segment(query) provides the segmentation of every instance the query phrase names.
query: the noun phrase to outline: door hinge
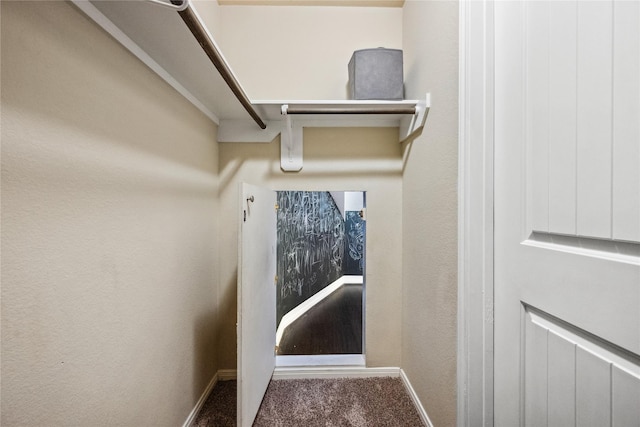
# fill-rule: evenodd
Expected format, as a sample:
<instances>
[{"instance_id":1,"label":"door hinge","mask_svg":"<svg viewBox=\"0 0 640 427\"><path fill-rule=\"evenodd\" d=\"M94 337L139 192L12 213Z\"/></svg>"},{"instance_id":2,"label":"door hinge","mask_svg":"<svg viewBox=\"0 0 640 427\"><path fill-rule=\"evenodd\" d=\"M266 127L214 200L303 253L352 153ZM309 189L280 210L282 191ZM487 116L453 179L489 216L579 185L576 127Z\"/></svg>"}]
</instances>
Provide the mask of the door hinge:
<instances>
[{"instance_id":1,"label":"door hinge","mask_svg":"<svg viewBox=\"0 0 640 427\"><path fill-rule=\"evenodd\" d=\"M274 355L277 355L279 348L279 347L277 344L274 348Z\"/></svg>"},{"instance_id":2,"label":"door hinge","mask_svg":"<svg viewBox=\"0 0 640 427\"><path fill-rule=\"evenodd\" d=\"M276 285L278 281L278 277L277 274L274 278L274 285Z\"/></svg>"},{"instance_id":3,"label":"door hinge","mask_svg":"<svg viewBox=\"0 0 640 427\"><path fill-rule=\"evenodd\" d=\"M277 203L276 202L274 207L276 211L279 209L279 204Z\"/></svg>"}]
</instances>

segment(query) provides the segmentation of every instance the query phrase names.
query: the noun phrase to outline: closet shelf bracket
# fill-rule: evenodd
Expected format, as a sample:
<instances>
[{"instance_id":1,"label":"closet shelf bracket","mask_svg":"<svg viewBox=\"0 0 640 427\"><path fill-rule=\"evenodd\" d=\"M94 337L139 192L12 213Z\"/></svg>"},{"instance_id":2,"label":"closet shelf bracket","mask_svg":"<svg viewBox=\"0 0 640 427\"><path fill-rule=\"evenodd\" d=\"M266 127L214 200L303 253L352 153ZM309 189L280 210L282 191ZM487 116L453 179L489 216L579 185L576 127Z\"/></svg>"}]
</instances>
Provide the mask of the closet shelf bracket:
<instances>
[{"instance_id":1,"label":"closet shelf bracket","mask_svg":"<svg viewBox=\"0 0 640 427\"><path fill-rule=\"evenodd\" d=\"M288 113L289 107L288 103L281 106L281 113L284 118L283 127L281 133L281 170L289 172L296 172L301 170L303 165L303 127L293 122L292 115Z\"/></svg>"},{"instance_id":2,"label":"closet shelf bracket","mask_svg":"<svg viewBox=\"0 0 640 427\"><path fill-rule=\"evenodd\" d=\"M431 104L431 98L430 93L427 93L424 99L417 102L415 108L414 114L405 116L401 119L399 127L399 139L401 143L409 141L420 135L425 125Z\"/></svg>"},{"instance_id":3,"label":"closet shelf bracket","mask_svg":"<svg viewBox=\"0 0 640 427\"><path fill-rule=\"evenodd\" d=\"M379 101L331 100L301 101L252 101L257 111L266 119L267 129L262 130L256 129L255 125L243 120L221 120L218 132L218 142L258 142L269 143L280 134L281 154L281 169L290 172L300 171L303 166L303 128L308 127L394 127L399 128L399 142L409 142L422 133L430 107L430 93L421 100Z\"/></svg>"}]
</instances>

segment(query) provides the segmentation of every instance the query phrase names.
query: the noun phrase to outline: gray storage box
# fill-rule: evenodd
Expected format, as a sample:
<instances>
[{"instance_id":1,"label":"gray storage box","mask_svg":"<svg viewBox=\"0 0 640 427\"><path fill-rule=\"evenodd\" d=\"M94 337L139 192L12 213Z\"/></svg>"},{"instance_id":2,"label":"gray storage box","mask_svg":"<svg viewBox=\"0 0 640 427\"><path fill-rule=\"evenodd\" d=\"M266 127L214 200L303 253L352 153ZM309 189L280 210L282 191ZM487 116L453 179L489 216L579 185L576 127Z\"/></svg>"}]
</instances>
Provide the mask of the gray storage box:
<instances>
[{"instance_id":1,"label":"gray storage box","mask_svg":"<svg viewBox=\"0 0 640 427\"><path fill-rule=\"evenodd\" d=\"M349 98L355 100L403 100L403 57L402 50L381 48L359 50L354 52L348 64L349 80Z\"/></svg>"}]
</instances>

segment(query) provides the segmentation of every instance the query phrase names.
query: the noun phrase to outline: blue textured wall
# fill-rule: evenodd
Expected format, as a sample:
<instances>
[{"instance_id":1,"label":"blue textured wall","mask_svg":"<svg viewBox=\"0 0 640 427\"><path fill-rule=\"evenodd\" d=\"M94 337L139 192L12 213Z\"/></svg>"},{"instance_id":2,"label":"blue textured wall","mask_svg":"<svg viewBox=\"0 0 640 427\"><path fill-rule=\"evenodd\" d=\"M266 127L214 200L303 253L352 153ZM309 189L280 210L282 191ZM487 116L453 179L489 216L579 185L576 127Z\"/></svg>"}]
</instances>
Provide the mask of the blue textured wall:
<instances>
[{"instance_id":1,"label":"blue textured wall","mask_svg":"<svg viewBox=\"0 0 640 427\"><path fill-rule=\"evenodd\" d=\"M347 211L345 214L345 256L343 266L343 274L348 275L364 275L365 246L366 224L365 220L361 217L359 211Z\"/></svg>"}]
</instances>

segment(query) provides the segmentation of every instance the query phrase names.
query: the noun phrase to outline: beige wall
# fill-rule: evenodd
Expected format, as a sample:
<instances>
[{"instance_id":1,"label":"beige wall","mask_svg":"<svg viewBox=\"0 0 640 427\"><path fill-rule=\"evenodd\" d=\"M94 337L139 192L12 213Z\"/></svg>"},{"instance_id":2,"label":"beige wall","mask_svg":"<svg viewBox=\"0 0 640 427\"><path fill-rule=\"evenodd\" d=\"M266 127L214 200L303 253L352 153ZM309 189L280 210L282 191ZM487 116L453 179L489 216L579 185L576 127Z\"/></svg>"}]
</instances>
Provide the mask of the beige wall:
<instances>
[{"instance_id":1,"label":"beige wall","mask_svg":"<svg viewBox=\"0 0 640 427\"><path fill-rule=\"evenodd\" d=\"M190 6L195 9L202 20L205 24L209 32L217 44L222 37L222 24L223 20L222 13L222 9L218 2L209 0L190 0Z\"/></svg>"},{"instance_id":2,"label":"beige wall","mask_svg":"<svg viewBox=\"0 0 640 427\"><path fill-rule=\"evenodd\" d=\"M301 173L284 174L279 167L279 139L269 144L220 144L221 249L220 304L223 311L220 362L222 368L234 368L236 364L235 348L237 249L237 195L239 183L243 181L265 186L277 190L368 190L367 201L369 206L367 300L367 361L370 366L396 366L400 363L401 221L401 154L396 129L306 129L304 140L304 167ZM354 50L381 46L400 49L402 42L402 10L398 8L259 6L223 6L218 8L222 27L219 45L251 99L347 99L347 65Z\"/></svg>"},{"instance_id":3,"label":"beige wall","mask_svg":"<svg viewBox=\"0 0 640 427\"><path fill-rule=\"evenodd\" d=\"M402 365L435 426L455 426L456 412L456 324L457 302L457 163L458 6L456 2L407 0L404 7L404 20L405 84L408 97L421 97L426 90L432 93L432 105L423 134L410 145L405 147L406 167L403 178L403 280L404 286L402 310Z\"/></svg>"},{"instance_id":4,"label":"beige wall","mask_svg":"<svg viewBox=\"0 0 640 427\"><path fill-rule=\"evenodd\" d=\"M347 99L348 63L354 50L374 47L402 48L402 9L397 7L389 8L298 6L223 6L218 9L222 17L222 30L219 45L251 99Z\"/></svg>"},{"instance_id":5,"label":"beige wall","mask_svg":"<svg viewBox=\"0 0 640 427\"><path fill-rule=\"evenodd\" d=\"M216 370L217 184L216 126L67 2L1 2L2 11L2 227L1 424L6 426L105 425L181 426Z\"/></svg>"},{"instance_id":6,"label":"beige wall","mask_svg":"<svg viewBox=\"0 0 640 427\"><path fill-rule=\"evenodd\" d=\"M368 366L403 366L435 425L455 424L457 95L458 11L456 2L409 0L403 8L358 8L197 6L200 14L211 22L212 31L252 99L345 99L348 61L354 49L381 46L404 49L407 98L422 98L430 90L434 101L423 135L404 148L397 143L397 129L305 129L303 172L290 174L279 170L279 139L269 144L214 144L216 128L204 116L66 2L2 2L2 255L1 396L3 425L177 425L183 422L217 368L235 368L238 186L243 181L279 190L367 190L368 218L366 320L366 349Z\"/></svg>"},{"instance_id":7,"label":"beige wall","mask_svg":"<svg viewBox=\"0 0 640 427\"><path fill-rule=\"evenodd\" d=\"M304 130L304 167L300 173L284 173L279 168L279 138L269 144L220 144L220 226L221 307L225 307L220 362L222 368L234 368L236 364L235 341L237 274L237 231L240 212L238 204L239 182L261 185L276 190L311 190L315 191L356 190L367 191L366 337L367 366L400 366L401 255L402 161L397 129L373 128L360 129L342 128L314 128Z\"/></svg>"}]
</instances>

